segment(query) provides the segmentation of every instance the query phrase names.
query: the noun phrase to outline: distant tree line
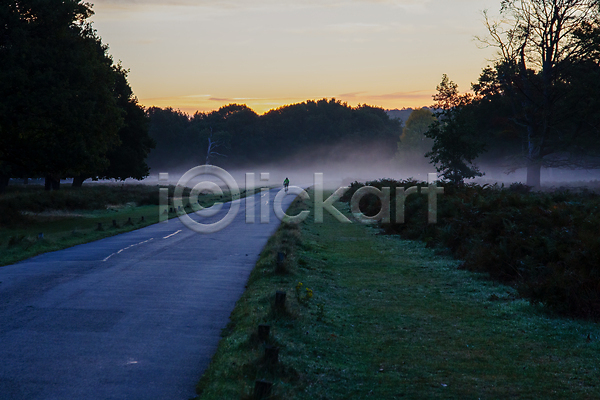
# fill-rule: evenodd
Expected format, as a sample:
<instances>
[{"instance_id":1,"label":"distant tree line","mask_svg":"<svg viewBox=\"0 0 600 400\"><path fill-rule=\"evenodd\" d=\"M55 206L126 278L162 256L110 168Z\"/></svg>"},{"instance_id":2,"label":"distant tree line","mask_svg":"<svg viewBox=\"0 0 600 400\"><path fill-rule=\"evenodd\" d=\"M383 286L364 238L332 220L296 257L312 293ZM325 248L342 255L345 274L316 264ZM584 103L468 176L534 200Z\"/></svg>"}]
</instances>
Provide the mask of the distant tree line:
<instances>
[{"instance_id":1,"label":"distant tree line","mask_svg":"<svg viewBox=\"0 0 600 400\"><path fill-rule=\"evenodd\" d=\"M396 158L402 167L423 168L429 167L429 161L424 155L432 150L433 140L425 136L431 124L435 122L436 118L433 112L427 107L422 108L415 110L407 114L406 122L398 141L397 146Z\"/></svg>"},{"instance_id":2,"label":"distant tree line","mask_svg":"<svg viewBox=\"0 0 600 400\"><path fill-rule=\"evenodd\" d=\"M152 168L161 169L202 164L207 162L225 166L237 166L275 162L295 156L310 159L344 159L349 156L357 155L368 146L375 146L383 157L390 159L395 152L402 125L399 119L391 119L382 108L361 105L353 107L334 99L321 99L281 107L259 115L245 105L231 104L207 113L197 112L191 117L178 110L151 107L147 112L150 118L150 135L156 143L156 149L149 154L148 163ZM209 142L214 147L209 151Z\"/></svg>"},{"instance_id":3,"label":"distant tree line","mask_svg":"<svg viewBox=\"0 0 600 400\"><path fill-rule=\"evenodd\" d=\"M73 177L75 187L88 178L140 179L148 175L149 169L144 160L154 143L148 134L148 119L143 109L137 102L127 81L127 72L119 63L115 64L89 20L93 12L90 4L71 0L6 0L0 6L0 191L8 184L10 178L45 177L46 189L59 189L60 178Z\"/></svg>"}]
</instances>

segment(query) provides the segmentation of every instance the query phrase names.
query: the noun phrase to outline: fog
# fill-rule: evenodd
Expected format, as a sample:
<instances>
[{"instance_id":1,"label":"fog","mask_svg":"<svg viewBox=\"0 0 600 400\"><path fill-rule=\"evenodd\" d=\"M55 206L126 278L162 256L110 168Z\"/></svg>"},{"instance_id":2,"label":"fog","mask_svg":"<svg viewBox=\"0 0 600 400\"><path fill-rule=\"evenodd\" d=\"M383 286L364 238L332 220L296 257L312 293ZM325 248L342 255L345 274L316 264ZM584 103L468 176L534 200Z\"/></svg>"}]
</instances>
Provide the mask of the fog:
<instances>
[{"instance_id":1,"label":"fog","mask_svg":"<svg viewBox=\"0 0 600 400\"><path fill-rule=\"evenodd\" d=\"M541 168L541 182L542 190L549 190L561 188L587 188L596 190L600 189L600 170L581 170L550 168ZM506 173L506 167L486 165L480 165L481 170L486 175L467 181L482 184L492 184L496 183L508 185L515 183L526 183L526 168L519 169L512 173Z\"/></svg>"},{"instance_id":2,"label":"fog","mask_svg":"<svg viewBox=\"0 0 600 400\"><path fill-rule=\"evenodd\" d=\"M334 189L341 186L346 186L355 181L363 182L385 178L400 180L411 178L421 181L427 181L427 174L436 172L435 168L424 158L402 163L394 158L390 150L374 145L369 148L358 148L348 145L341 145L332 147L322 147L309 152L287 156L283 161L271 162L241 168L222 166L235 180L240 189L245 188L246 173L254 173L254 186L281 186L287 176L290 181L290 185L304 187L313 186L315 173L323 173L325 188ZM542 189L550 189L562 187L589 187L595 189L600 188L600 170L587 170L551 169L541 168ZM497 183L507 185L514 183L526 183L526 169L520 169L508 175L506 167L482 159L477 164L485 176L465 181L481 184L492 184ZM188 169L188 166L167 171L152 170L150 175L143 183L158 185L158 172L169 172L169 184L175 185ZM218 178L203 176L190 181L185 185L191 187L204 179L223 184ZM268 173L268 180L260 181L262 173ZM218 160L215 164L219 166Z\"/></svg>"},{"instance_id":3,"label":"fog","mask_svg":"<svg viewBox=\"0 0 600 400\"><path fill-rule=\"evenodd\" d=\"M315 173L323 173L324 187L331 189L349 185L355 181L363 182L385 178L400 180L411 178L421 181L427 181L428 173L436 173L435 168L424 159L417 158L409 162L402 163L393 157L388 150L374 146L357 150L349 146L338 146L329 148L323 148L304 154L291 155L282 161L267 162L262 164L244 167L229 167L218 160L214 163L232 176L241 190L246 189L246 173L254 173L254 187L267 186L282 186L284 179L288 177L292 186L309 187L313 185ZM559 188L587 188L600 191L600 170L579 170L548 168L542 168L541 173L542 190L551 190ZM130 179L124 181L108 180L93 181L88 178L83 185L107 184L124 185L122 184L176 185L185 173L192 168L188 162L180 167L164 170L152 169L149 176L141 181ZM513 183L526 183L526 169L519 169L512 173L507 173L507 168L497 163L483 161L477 163L484 176L465 181L481 184L503 184L507 186ZM226 189L224 182L217 177L199 176L184 184L190 188L202 181L211 181ZM29 185L43 185L43 179L29 179ZM168 180L159 182L158 173L168 173ZM11 185L23 183L23 179L12 179ZM263 173L268 173L268 180L260 181ZM65 178L62 183L68 185L73 181Z\"/></svg>"},{"instance_id":4,"label":"fog","mask_svg":"<svg viewBox=\"0 0 600 400\"><path fill-rule=\"evenodd\" d=\"M234 178L241 191L246 188L246 173L254 173L254 187L267 186L282 186L286 177L290 178L290 185L306 188L314 185L314 173L323 173L324 185L326 189L335 189L342 186L349 186L353 181L363 182L385 178L400 180L411 178L421 181L427 181L427 174L437 172L433 166L426 167L402 166L396 161L376 157L370 160L358 158L345 161L326 160L322 161L305 159L301 157L292 157L285 162L271 163L244 168L233 168L221 167ZM600 170L588 170L550 169L542 168L541 173L542 190L550 190L562 188L577 189L583 187L600 192ZM100 184L108 184L121 185L126 184L167 185L175 185L190 168L184 167L164 171L152 170L149 176L141 181L130 179L124 181L106 180L86 180L84 186ZM483 177L467 180L466 183L489 184L503 184L507 186L513 183L526 183L526 169L520 169L507 175L505 167L480 165L481 171L485 173ZM202 176L189 181L185 186L192 187L202 181L211 181L226 189L226 185L218 177ZM158 172L165 172L169 174L169 180L158 182ZM44 185L43 179L29 179L29 185ZM23 179L11 179L11 185L22 185ZM64 179L60 182L64 185L70 185L73 179ZM261 181L261 173L268 173L268 180Z\"/></svg>"},{"instance_id":5,"label":"fog","mask_svg":"<svg viewBox=\"0 0 600 400\"><path fill-rule=\"evenodd\" d=\"M411 177L426 180L428 172L436 172L434 167L417 169L401 168L393 158L393 153L376 145L359 149L350 145L324 146L309 152L298 153L284 157L282 161L271 162L239 168L223 167L236 181L240 188L245 187L245 177L247 173L255 173L255 186L268 185L282 185L285 178L289 178L291 186L308 187L314 185L314 173L322 173L325 187L331 189L348 185L354 181L363 181L385 178L390 178L399 180ZM182 168L169 171L151 171L151 175L144 182L157 184L159 172L169 172L169 184L175 184L188 169ZM264 181L260 180L262 173L268 173L269 179ZM200 181L200 179L194 179L192 185ZM215 182L219 179L203 179Z\"/></svg>"},{"instance_id":6,"label":"fog","mask_svg":"<svg viewBox=\"0 0 600 400\"><path fill-rule=\"evenodd\" d=\"M224 158L217 159L212 162L232 176L241 190L246 189L246 173L254 173L254 187L267 186L282 186L284 179L288 177L292 186L309 187L313 185L315 173L323 173L324 187L331 189L349 185L355 181L363 182L385 178L400 180L411 178L420 181L427 181L428 174L437 172L424 156L416 156L402 162L394 157L395 149L376 144L358 146L347 143L334 146L325 146L292 154L283 154L280 160L241 167L235 165L235 160ZM600 192L600 170L587 170L553 169L542 168L541 173L542 190L550 190L563 187L574 188L586 187ZM476 163L485 175L475 179L467 180L466 183L491 184L499 183L507 186L513 183L526 183L526 169L520 169L508 175L506 166L482 157ZM180 160L182 166L165 170L151 169L149 176L140 183L149 185L176 185L187 171L194 166L189 160ZM190 188L202 181L211 181L226 189L224 182L217 177L200 176L183 183ZM130 178L125 181L106 180L94 181L87 179L83 185L106 184L138 184L141 182ZM168 173L168 180L159 182L158 173ZM43 180L30 180L29 184L43 184ZM261 177L264 173L268 174L268 179L261 182ZM73 180L67 179L61 181L68 185ZM12 184L19 184L23 181L14 179Z\"/></svg>"}]
</instances>

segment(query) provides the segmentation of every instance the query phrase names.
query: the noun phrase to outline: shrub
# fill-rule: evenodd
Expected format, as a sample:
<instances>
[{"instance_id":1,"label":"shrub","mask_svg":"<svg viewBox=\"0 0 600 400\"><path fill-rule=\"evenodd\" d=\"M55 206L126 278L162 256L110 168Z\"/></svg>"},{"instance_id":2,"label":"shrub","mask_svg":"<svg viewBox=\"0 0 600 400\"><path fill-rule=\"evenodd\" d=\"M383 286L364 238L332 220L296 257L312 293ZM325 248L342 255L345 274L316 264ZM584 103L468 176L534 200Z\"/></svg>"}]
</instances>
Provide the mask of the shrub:
<instances>
[{"instance_id":1,"label":"shrub","mask_svg":"<svg viewBox=\"0 0 600 400\"><path fill-rule=\"evenodd\" d=\"M487 273L493 278L516 286L522 296L529 298L532 302L541 303L558 312L572 316L600 319L600 250L600 236L596 233L600 223L600 195L584 190L577 193L562 189L551 193L531 192L529 186L514 184L507 188L497 185L444 185L444 194L438 197L438 224L427 224L427 197L420 194L408 196L405 203L405 224L395 224L395 187L425 186L425 182L380 180L365 183L378 188L390 187L392 223L380 225L387 234L398 234L405 238L426 241L428 246L444 248L463 261L462 268ZM375 197L364 196L360 210L374 216L380 209ZM355 182L343 198L348 201L356 190L365 185Z\"/></svg>"}]
</instances>

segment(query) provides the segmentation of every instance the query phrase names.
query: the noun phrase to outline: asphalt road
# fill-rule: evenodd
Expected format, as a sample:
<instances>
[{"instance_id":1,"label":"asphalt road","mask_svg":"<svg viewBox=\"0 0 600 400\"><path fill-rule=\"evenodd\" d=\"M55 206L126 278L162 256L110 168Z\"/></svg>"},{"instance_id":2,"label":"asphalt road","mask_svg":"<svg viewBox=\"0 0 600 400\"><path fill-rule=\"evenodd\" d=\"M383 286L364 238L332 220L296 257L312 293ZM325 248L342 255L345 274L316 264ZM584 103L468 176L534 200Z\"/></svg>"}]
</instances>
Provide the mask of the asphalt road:
<instances>
[{"instance_id":1,"label":"asphalt road","mask_svg":"<svg viewBox=\"0 0 600 400\"><path fill-rule=\"evenodd\" d=\"M0 399L187 399L194 396L194 386L211 359L233 307L243 292L245 284L262 248L280 223L270 206L269 224L261 223L259 199L256 194L255 224L246 224L244 198L235 220L223 230L209 234L199 234L185 227L178 219L60 251L44 254L14 265L0 267ZM286 196L283 205L285 210L295 196ZM229 206L225 206L220 214L211 219L217 220ZM271 204L276 192L270 192Z\"/></svg>"}]
</instances>

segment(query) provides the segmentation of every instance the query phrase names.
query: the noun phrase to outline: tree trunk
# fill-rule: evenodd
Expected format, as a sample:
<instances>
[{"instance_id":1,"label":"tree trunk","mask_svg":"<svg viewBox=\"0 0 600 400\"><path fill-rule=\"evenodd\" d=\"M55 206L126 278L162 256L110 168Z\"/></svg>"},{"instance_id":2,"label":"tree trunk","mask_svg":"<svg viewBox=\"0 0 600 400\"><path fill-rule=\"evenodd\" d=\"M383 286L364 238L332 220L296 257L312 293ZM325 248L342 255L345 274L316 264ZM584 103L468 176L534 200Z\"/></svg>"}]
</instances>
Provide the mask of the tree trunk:
<instances>
[{"instance_id":1,"label":"tree trunk","mask_svg":"<svg viewBox=\"0 0 600 400\"><path fill-rule=\"evenodd\" d=\"M527 183L526 181L527 186L531 186L535 189L539 189L541 185L541 163L535 161L531 161L527 167Z\"/></svg>"},{"instance_id":2,"label":"tree trunk","mask_svg":"<svg viewBox=\"0 0 600 400\"><path fill-rule=\"evenodd\" d=\"M45 190L48 191L55 190L59 190L60 188L60 179L55 176L51 174L47 174L45 178Z\"/></svg>"},{"instance_id":3,"label":"tree trunk","mask_svg":"<svg viewBox=\"0 0 600 400\"><path fill-rule=\"evenodd\" d=\"M46 175L45 179L44 186L45 191L51 191L52 189L52 179L50 175Z\"/></svg>"},{"instance_id":4,"label":"tree trunk","mask_svg":"<svg viewBox=\"0 0 600 400\"><path fill-rule=\"evenodd\" d=\"M0 193L2 193L7 189L5 188L9 185L10 177L11 176L5 175L1 175L0 173Z\"/></svg>"},{"instance_id":5,"label":"tree trunk","mask_svg":"<svg viewBox=\"0 0 600 400\"><path fill-rule=\"evenodd\" d=\"M83 182L87 179L86 177L82 176L77 176L73 178L72 187L82 187Z\"/></svg>"}]
</instances>

